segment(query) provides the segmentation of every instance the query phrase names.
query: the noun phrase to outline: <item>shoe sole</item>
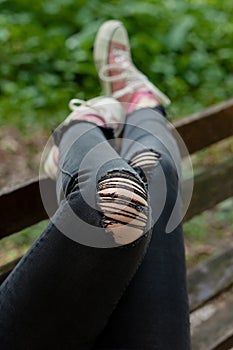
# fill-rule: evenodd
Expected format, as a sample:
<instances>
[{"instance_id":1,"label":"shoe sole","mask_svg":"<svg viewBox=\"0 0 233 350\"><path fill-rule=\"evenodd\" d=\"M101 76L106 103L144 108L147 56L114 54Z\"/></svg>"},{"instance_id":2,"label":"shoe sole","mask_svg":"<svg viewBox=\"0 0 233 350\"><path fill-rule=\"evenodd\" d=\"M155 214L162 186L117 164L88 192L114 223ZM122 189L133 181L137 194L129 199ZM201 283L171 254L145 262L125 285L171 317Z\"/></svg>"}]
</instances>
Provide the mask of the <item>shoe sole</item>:
<instances>
[{"instance_id":1,"label":"shoe sole","mask_svg":"<svg viewBox=\"0 0 233 350\"><path fill-rule=\"evenodd\" d=\"M109 45L113 37L114 33L119 27L123 28L123 30L125 30L123 26L122 27L122 23L116 20L112 20L105 22L100 28L96 36L96 37L94 45L94 59L97 71L98 73L102 67L108 63L108 59ZM101 85L102 83L104 93L107 97L112 95L111 84L107 82L101 80ZM126 36L128 36L127 33L126 31Z\"/></svg>"}]
</instances>

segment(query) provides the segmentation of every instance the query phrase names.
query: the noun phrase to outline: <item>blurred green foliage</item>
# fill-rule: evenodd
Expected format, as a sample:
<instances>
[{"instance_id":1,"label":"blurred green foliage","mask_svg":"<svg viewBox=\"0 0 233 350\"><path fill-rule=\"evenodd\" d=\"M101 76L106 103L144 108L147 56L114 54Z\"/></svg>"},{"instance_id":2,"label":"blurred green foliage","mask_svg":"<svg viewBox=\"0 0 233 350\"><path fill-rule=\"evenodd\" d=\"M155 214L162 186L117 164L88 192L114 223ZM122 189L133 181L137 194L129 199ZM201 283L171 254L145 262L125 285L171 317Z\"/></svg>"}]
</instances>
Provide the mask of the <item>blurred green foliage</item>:
<instances>
[{"instance_id":1,"label":"blurred green foliage","mask_svg":"<svg viewBox=\"0 0 233 350\"><path fill-rule=\"evenodd\" d=\"M0 266L25 254L28 249L33 243L40 234L45 228L49 222L46 220L25 229L20 232L14 234L10 236L0 240Z\"/></svg>"},{"instance_id":2,"label":"blurred green foliage","mask_svg":"<svg viewBox=\"0 0 233 350\"><path fill-rule=\"evenodd\" d=\"M168 0L164 1L148 0L90 0L86 1L60 0L53 1L45 0L30 1L26 0L0 0L0 59L1 63L0 76L0 124L15 124L24 132L40 128L49 129L64 119L68 112L67 103L70 98L77 97L86 99L98 95L101 91L93 62L92 51L95 35L100 25L107 19L121 19L129 32L135 62L174 102L170 108L170 114L176 117L199 110L204 107L232 97L233 83L232 67L233 63L233 0Z\"/></svg>"}]
</instances>

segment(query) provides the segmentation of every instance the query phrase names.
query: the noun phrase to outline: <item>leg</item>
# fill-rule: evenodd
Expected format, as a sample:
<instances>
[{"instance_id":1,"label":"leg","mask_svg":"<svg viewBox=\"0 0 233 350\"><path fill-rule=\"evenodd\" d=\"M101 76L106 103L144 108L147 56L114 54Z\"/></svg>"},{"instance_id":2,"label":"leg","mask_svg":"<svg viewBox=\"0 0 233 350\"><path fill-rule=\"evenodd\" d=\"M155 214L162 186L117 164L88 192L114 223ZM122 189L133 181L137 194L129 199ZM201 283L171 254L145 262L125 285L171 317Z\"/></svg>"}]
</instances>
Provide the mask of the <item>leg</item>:
<instances>
[{"instance_id":1,"label":"leg","mask_svg":"<svg viewBox=\"0 0 233 350\"><path fill-rule=\"evenodd\" d=\"M184 248L182 227L179 206L176 205L175 216L180 218L180 224L173 227L172 232L166 233L169 220L179 194L179 178L175 163L179 163L179 154L175 143L166 127L166 119L156 110L142 109L135 112L128 117L125 129L122 150L123 157L135 167L139 167L145 173L148 183L152 209L152 215L155 222L150 246L142 263L111 317L102 337L96 345L96 349L151 349L168 350L173 349L186 350L190 349L189 328L189 312L187 292Z\"/></svg>"},{"instance_id":2,"label":"leg","mask_svg":"<svg viewBox=\"0 0 233 350\"><path fill-rule=\"evenodd\" d=\"M165 117L160 114L162 110L160 105L167 106L170 101L158 88L151 83L145 75L136 68L132 60L127 32L122 23L118 21L107 21L99 30L96 38L94 54L97 70L106 94L111 95L121 102L127 114L126 125L123 137L122 156L138 171L148 184L154 223L152 241L142 264L128 287L101 337L96 345L96 349L130 349L135 350L148 349L168 350L173 349L186 350L190 349L189 332L189 319L183 236L181 220L180 179L180 158L176 143L167 129ZM157 106L156 110L150 109Z\"/></svg>"},{"instance_id":3,"label":"leg","mask_svg":"<svg viewBox=\"0 0 233 350\"><path fill-rule=\"evenodd\" d=\"M130 243L122 245L117 244L107 249L93 247L93 240L90 236L97 231L102 238L103 245L107 241L106 246L111 245L118 233L117 231L105 230L102 226L103 218L107 217L105 209L101 210L101 205L94 210L84 199L85 195L90 191L90 183L95 185L89 199L99 198L100 186L104 178L108 180L108 173L118 172L120 185L113 190L120 196L123 187L121 181L126 178L125 174L129 175L131 182L145 195L144 185L138 176L129 165L120 158L106 140L100 128L84 122L76 124L68 129L62 138L60 149L60 166L62 170L59 174L57 186L57 192L60 203L59 208L46 229L2 285L0 291L0 337L1 349L5 350L38 349L44 348L59 349L89 349L97 336L106 324L108 318L140 263L148 246L150 235L141 233L138 239L132 238ZM115 213L119 214L118 218L108 215L108 225L112 223L116 224L122 213L117 206ZM87 153L89 155L88 162L89 167L82 166L82 172L78 173L81 160ZM84 245L77 242L83 237L82 233L86 234L90 240L92 246ZM134 203L135 197L128 201L125 207L134 213L135 208ZM70 221L70 208L82 220ZM145 198L140 196L139 200L143 207ZM111 197L109 202L111 206L114 201ZM71 233L72 239L67 238ZM95 152L88 152L93 148ZM140 219L138 225L142 227Z\"/></svg>"}]
</instances>

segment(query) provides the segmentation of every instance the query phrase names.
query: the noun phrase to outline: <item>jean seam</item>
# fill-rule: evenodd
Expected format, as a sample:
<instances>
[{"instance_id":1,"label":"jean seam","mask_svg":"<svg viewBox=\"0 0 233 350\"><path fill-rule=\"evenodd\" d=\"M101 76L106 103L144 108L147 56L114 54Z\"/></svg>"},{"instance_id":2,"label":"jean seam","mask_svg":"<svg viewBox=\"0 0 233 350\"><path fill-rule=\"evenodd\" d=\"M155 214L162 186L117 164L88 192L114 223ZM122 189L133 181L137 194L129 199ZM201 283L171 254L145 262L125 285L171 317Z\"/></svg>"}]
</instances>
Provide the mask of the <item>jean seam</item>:
<instances>
[{"instance_id":1,"label":"jean seam","mask_svg":"<svg viewBox=\"0 0 233 350\"><path fill-rule=\"evenodd\" d=\"M64 174L70 176L73 180L77 181L77 178L74 176L69 172L65 170L61 167L59 167L59 170Z\"/></svg>"}]
</instances>

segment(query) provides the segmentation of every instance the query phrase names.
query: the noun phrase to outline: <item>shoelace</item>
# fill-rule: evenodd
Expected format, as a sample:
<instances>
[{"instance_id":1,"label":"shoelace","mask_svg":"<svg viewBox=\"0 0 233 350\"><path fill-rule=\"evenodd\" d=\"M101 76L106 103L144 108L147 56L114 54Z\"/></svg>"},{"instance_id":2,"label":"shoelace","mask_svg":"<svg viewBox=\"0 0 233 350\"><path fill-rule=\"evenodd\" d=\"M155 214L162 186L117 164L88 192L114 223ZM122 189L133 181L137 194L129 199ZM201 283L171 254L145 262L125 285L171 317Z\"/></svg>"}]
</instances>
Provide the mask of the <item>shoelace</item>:
<instances>
[{"instance_id":1,"label":"shoelace","mask_svg":"<svg viewBox=\"0 0 233 350\"><path fill-rule=\"evenodd\" d=\"M171 101L167 96L163 94L160 90L151 83L145 75L136 69L131 60L130 53L119 49L117 49L113 52L117 55L118 61L117 59L118 63L111 64L107 64L101 67L99 74L100 78L104 81L109 83L113 83L119 81L125 80L128 82L124 88L114 92L113 97L117 99L123 96L128 93L134 93L137 88L144 86L148 87L148 90L155 94L155 96L159 98L164 104L169 105ZM110 74L111 70L120 71L120 73L112 76Z\"/></svg>"},{"instance_id":2,"label":"shoelace","mask_svg":"<svg viewBox=\"0 0 233 350\"><path fill-rule=\"evenodd\" d=\"M100 125L104 126L106 123L105 119L102 116L104 113L103 109L101 114L101 107L95 108L92 103L89 102L91 101L87 101L80 99L75 98L77 99L71 99L69 102L69 107L72 111L72 112L65 121L66 125L70 120L80 119L81 121L80 116L87 116L89 113L89 117L91 116L92 121L94 121L97 125L97 121L98 121L98 125ZM81 111L81 107L85 107L88 108L88 114L85 110Z\"/></svg>"},{"instance_id":3,"label":"shoelace","mask_svg":"<svg viewBox=\"0 0 233 350\"><path fill-rule=\"evenodd\" d=\"M100 78L104 81L107 82L111 83L119 81L126 80L127 84L124 88L117 91L113 93L113 97L116 98L122 97L124 95L128 93L132 93L138 88L144 85L148 86L148 82L150 85L150 83L146 77L141 73L136 70L132 65L124 66L122 65L120 66L116 64L106 64L106 65L102 67L99 73ZM108 73L112 70L116 71L118 70L122 72L113 76L108 75Z\"/></svg>"},{"instance_id":4,"label":"shoelace","mask_svg":"<svg viewBox=\"0 0 233 350\"><path fill-rule=\"evenodd\" d=\"M69 107L72 111L76 111L78 110L80 106L92 107L90 103L87 101L80 99L71 99L69 102Z\"/></svg>"}]
</instances>

